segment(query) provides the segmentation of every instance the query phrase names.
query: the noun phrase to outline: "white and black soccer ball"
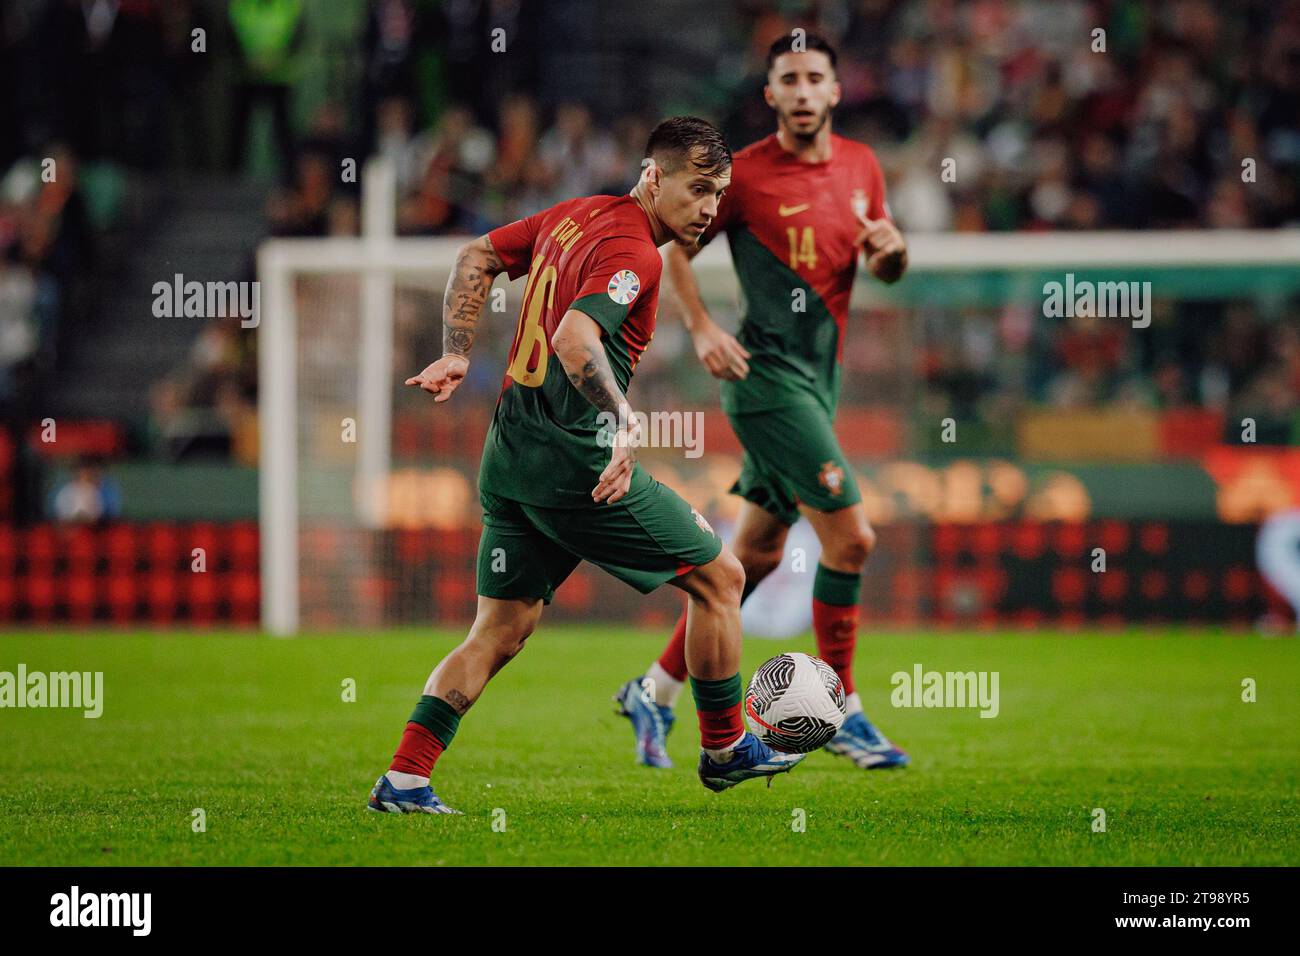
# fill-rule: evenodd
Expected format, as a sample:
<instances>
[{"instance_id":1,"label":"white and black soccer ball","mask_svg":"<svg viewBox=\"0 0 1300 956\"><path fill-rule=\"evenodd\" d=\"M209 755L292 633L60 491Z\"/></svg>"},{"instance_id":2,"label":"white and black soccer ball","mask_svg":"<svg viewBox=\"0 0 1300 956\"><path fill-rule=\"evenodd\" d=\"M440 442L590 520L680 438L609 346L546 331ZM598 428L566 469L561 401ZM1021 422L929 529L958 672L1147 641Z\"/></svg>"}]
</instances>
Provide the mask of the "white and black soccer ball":
<instances>
[{"instance_id":1,"label":"white and black soccer ball","mask_svg":"<svg viewBox=\"0 0 1300 956\"><path fill-rule=\"evenodd\" d=\"M807 753L820 748L830 741L840 729L846 717L846 699L843 684L833 668L820 659L801 653L784 653L767 661L754 673L746 692L744 705L746 721L752 733L773 749L793 753Z\"/></svg>"}]
</instances>

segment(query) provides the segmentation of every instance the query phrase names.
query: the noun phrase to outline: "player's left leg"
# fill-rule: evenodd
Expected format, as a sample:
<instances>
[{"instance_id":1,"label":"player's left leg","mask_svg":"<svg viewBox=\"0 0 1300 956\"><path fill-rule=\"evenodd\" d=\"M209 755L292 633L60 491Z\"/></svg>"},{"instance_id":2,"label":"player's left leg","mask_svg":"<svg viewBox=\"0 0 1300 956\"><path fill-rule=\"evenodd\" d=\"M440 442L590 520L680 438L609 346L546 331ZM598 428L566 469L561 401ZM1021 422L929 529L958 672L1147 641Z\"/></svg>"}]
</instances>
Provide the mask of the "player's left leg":
<instances>
[{"instance_id":1,"label":"player's left leg","mask_svg":"<svg viewBox=\"0 0 1300 956\"><path fill-rule=\"evenodd\" d=\"M906 766L911 758L882 734L866 717L853 679L853 663L860 612L861 577L867 561L875 546L876 537L860 500L845 507L827 511L803 505L800 509L817 533L822 550L813 585L813 625L819 656L834 668L844 684L847 701L848 716L841 730L827 746L828 751L849 757L862 769L883 769Z\"/></svg>"},{"instance_id":2,"label":"player's left leg","mask_svg":"<svg viewBox=\"0 0 1300 956\"><path fill-rule=\"evenodd\" d=\"M438 758L453 741L461 719L493 676L520 651L539 620L543 605L542 599L503 600L479 596L477 616L465 640L434 667L404 731L388 771L375 784L367 807L378 812L408 812L453 813L432 790L428 782Z\"/></svg>"},{"instance_id":3,"label":"player's left leg","mask_svg":"<svg viewBox=\"0 0 1300 956\"><path fill-rule=\"evenodd\" d=\"M479 595L476 617L465 640L435 667L409 720L388 771L374 784L368 805L371 811L401 813L451 813L428 784L437 759L452 742L461 719L493 676L520 651L538 623L543 607L578 563L578 558L535 528L520 504L483 492L484 525L479 544L476 587Z\"/></svg>"}]
</instances>

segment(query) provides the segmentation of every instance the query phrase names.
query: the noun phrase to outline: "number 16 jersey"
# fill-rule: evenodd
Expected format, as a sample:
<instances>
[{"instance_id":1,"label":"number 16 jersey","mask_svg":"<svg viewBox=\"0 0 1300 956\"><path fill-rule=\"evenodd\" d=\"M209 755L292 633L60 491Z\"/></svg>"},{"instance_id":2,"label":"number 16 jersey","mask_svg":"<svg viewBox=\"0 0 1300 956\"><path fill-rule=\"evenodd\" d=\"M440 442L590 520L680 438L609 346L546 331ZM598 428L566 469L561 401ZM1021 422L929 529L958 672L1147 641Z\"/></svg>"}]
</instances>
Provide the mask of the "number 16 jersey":
<instances>
[{"instance_id":1,"label":"number 16 jersey","mask_svg":"<svg viewBox=\"0 0 1300 956\"><path fill-rule=\"evenodd\" d=\"M551 338L566 312L573 309L589 316L603 328L602 343L619 388L625 393L636 365L653 336L662 263L647 215L632 197L595 196L570 200L490 232L488 238L511 279L528 274L522 307L502 388L485 443L479 478L480 490L527 504L561 508L598 507L590 495L612 454L595 407L573 386L551 346Z\"/></svg>"}]
</instances>

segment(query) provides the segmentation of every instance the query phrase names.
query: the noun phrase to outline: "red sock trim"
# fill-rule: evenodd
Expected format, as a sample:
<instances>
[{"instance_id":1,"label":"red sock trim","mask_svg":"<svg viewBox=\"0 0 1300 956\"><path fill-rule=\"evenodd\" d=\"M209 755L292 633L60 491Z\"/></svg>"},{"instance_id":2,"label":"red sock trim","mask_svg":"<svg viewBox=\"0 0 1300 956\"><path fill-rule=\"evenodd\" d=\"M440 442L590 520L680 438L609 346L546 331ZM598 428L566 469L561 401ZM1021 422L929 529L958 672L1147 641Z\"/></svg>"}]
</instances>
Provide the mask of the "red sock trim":
<instances>
[{"instance_id":1,"label":"red sock trim","mask_svg":"<svg viewBox=\"0 0 1300 956\"><path fill-rule=\"evenodd\" d=\"M675 679L683 682L687 680L688 674L685 656L685 648L687 615L684 609L676 624L670 640L664 649L658 661L661 668Z\"/></svg>"},{"instance_id":2,"label":"red sock trim","mask_svg":"<svg viewBox=\"0 0 1300 956\"><path fill-rule=\"evenodd\" d=\"M744 732L742 717L742 705L738 703L724 710L714 711L697 711L703 748L717 750L722 749L735 742Z\"/></svg>"},{"instance_id":3,"label":"red sock trim","mask_svg":"<svg viewBox=\"0 0 1300 956\"><path fill-rule=\"evenodd\" d=\"M813 598L813 625L819 656L834 669L841 679L846 695L854 692L852 665L859 619L859 607L830 605Z\"/></svg>"},{"instance_id":4,"label":"red sock trim","mask_svg":"<svg viewBox=\"0 0 1300 956\"><path fill-rule=\"evenodd\" d=\"M400 744L388 769L413 775L429 777L437 760L446 746L429 730L420 724L413 722L407 722Z\"/></svg>"}]
</instances>

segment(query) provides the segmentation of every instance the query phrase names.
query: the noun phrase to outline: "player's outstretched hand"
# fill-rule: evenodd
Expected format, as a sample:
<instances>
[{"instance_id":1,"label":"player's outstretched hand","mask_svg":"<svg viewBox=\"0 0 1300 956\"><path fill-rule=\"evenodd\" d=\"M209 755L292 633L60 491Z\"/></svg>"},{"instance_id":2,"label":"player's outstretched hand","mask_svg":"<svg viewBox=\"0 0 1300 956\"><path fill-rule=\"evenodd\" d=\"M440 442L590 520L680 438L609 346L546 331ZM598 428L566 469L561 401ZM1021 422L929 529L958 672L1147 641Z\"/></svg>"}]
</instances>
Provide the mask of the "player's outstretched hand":
<instances>
[{"instance_id":1,"label":"player's outstretched hand","mask_svg":"<svg viewBox=\"0 0 1300 956\"><path fill-rule=\"evenodd\" d=\"M749 370L747 359L751 357L749 352L730 334L711 321L706 321L696 327L692 334L697 356L713 376L722 379L737 381L745 378Z\"/></svg>"},{"instance_id":2,"label":"player's outstretched hand","mask_svg":"<svg viewBox=\"0 0 1300 956\"><path fill-rule=\"evenodd\" d=\"M867 255L867 266L872 275L886 282L893 282L900 278L906 267L906 243L896 226L887 219L871 220L860 217L863 228L855 239L855 245L862 245Z\"/></svg>"},{"instance_id":3,"label":"player's outstretched hand","mask_svg":"<svg viewBox=\"0 0 1300 956\"><path fill-rule=\"evenodd\" d=\"M632 416L626 428L622 428L614 434L611 461L601 474L597 485L592 492L593 501L612 504L620 500L628 493L636 461L636 450L641 440L640 422Z\"/></svg>"},{"instance_id":4,"label":"player's outstretched hand","mask_svg":"<svg viewBox=\"0 0 1300 956\"><path fill-rule=\"evenodd\" d=\"M434 395L435 402L444 402L449 398L464 378L468 368L468 360L460 355L451 354L443 356L428 366L420 373L407 379L405 385L416 386Z\"/></svg>"}]
</instances>

